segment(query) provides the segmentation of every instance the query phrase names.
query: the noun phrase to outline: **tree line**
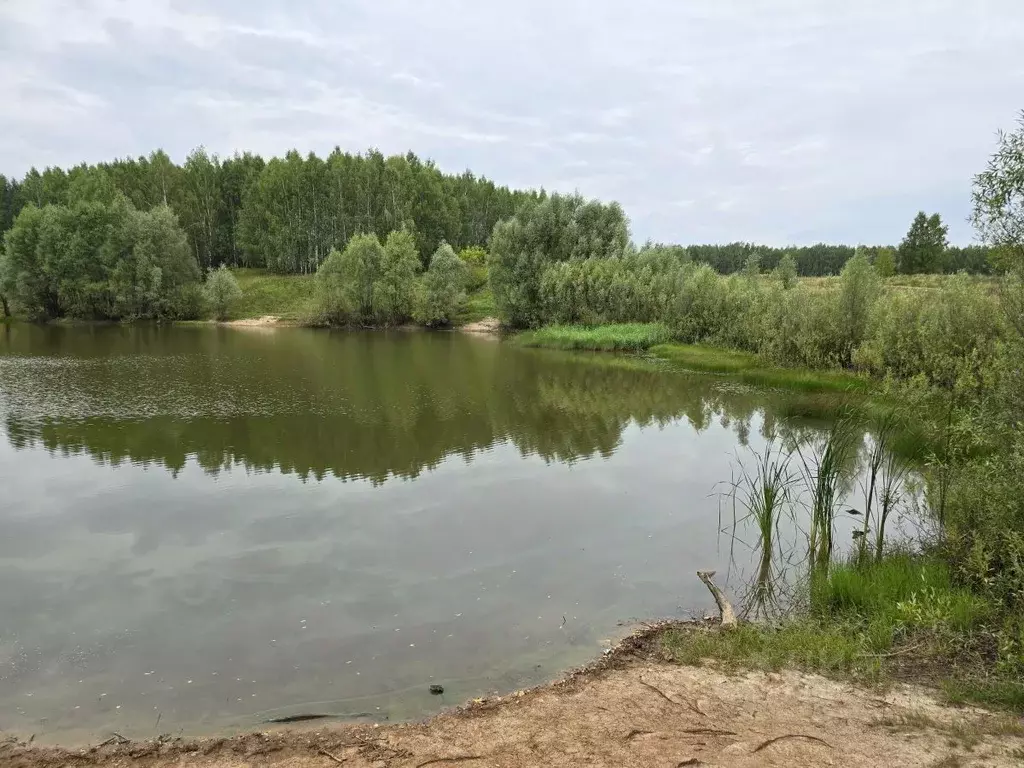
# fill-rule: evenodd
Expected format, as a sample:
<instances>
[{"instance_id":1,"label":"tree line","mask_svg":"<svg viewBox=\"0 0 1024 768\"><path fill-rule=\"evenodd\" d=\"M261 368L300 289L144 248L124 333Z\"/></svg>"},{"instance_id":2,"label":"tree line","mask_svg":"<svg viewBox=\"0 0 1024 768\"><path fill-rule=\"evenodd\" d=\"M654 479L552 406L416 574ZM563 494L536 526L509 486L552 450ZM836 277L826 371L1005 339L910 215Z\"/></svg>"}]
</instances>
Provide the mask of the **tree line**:
<instances>
[{"instance_id":1,"label":"tree line","mask_svg":"<svg viewBox=\"0 0 1024 768\"><path fill-rule=\"evenodd\" d=\"M7 232L24 206L74 205L75 180L99 169L136 209L143 211L165 204L177 215L197 264L204 270L222 265L266 268L279 273L313 273L333 249L342 249L354 235L372 233L383 241L390 232L405 228L413 232L423 268L443 240L458 250L472 246L486 247L496 222L513 215L524 204L547 199L545 190L513 190L471 173L447 174L412 153L387 157L375 149L356 155L336 149L325 158L291 151L282 158L265 159L249 152L223 159L199 147L178 166L160 149L144 157L118 159L93 166L83 164L67 170L51 166L41 172L33 168L21 180L0 176L0 232ZM693 260L707 262L722 274L739 271L753 252L767 269L773 269L785 253L793 253L800 276L836 275L854 254L853 246L821 244L780 248L740 242L723 245L688 245ZM991 268L985 247L949 248L943 245L941 255L924 265L907 264L903 270L988 272Z\"/></svg>"},{"instance_id":2,"label":"tree line","mask_svg":"<svg viewBox=\"0 0 1024 768\"><path fill-rule=\"evenodd\" d=\"M617 254L633 253L621 268L662 271L667 257L705 263L725 275L757 265L767 272L793 263L797 276L837 275L859 248L823 244L792 248L772 248L749 243L681 247L649 244L634 250L621 207L587 203L577 195L549 195L543 190L512 190L470 173L447 174L412 153L387 157L375 150L355 155L336 149L325 159L293 151L268 161L250 152L222 160L199 147L179 167L160 149L145 157L63 169L30 170L20 181L0 176L0 222L7 244L0 268L0 298L6 316L13 298L25 314L39 318L69 316L88 318L183 317L199 313L198 293L184 284L220 266L249 266L281 273L313 273L361 236L374 236L380 244L396 232L407 232L422 271L427 271L442 244L475 256L470 287L483 283L483 252L505 236L517 215L555 217L544 224L550 239L535 243L545 258L557 262ZM882 274L954 271L990 272L995 261L986 247L950 248L939 216L919 213L900 247L860 247ZM132 220L137 231L146 215L160 220L167 252L140 256L111 233ZM223 315L223 297L231 294L227 276L220 272L211 302L217 316ZM538 288L528 281L514 290L527 297ZM197 269L182 265L182 241ZM451 314L448 306L433 312L431 323ZM365 312L344 312L365 322ZM108 223L96 206L106 206Z\"/></svg>"},{"instance_id":3,"label":"tree line","mask_svg":"<svg viewBox=\"0 0 1024 768\"><path fill-rule=\"evenodd\" d=\"M485 245L497 220L512 215L523 201L543 196L543 192L513 190L471 173L447 174L411 153L386 157L377 150L355 155L336 149L326 158L292 152L268 161L250 152L223 159L199 147L178 166L160 149L145 157L120 159L92 166L82 164L67 171L57 167L31 170L20 181L0 176L0 230L8 231L24 206L73 205L79 188L75 181L100 171L136 209L146 211L158 205L167 205L178 218L197 264L204 270L222 265L266 268L281 273L314 273L333 248L342 249L355 234L373 234L383 241L391 231L406 228L413 232L423 267L443 240L457 249Z\"/></svg>"}]
</instances>

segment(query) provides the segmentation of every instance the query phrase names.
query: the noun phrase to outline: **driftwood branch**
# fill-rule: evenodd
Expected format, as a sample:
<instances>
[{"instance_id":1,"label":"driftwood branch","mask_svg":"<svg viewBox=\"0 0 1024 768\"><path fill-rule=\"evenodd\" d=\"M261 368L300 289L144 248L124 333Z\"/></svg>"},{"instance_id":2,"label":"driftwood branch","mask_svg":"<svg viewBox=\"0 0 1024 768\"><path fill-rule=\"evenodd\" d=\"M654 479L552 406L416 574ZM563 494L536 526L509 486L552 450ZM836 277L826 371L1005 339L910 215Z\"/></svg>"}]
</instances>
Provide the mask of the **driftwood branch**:
<instances>
[{"instance_id":1,"label":"driftwood branch","mask_svg":"<svg viewBox=\"0 0 1024 768\"><path fill-rule=\"evenodd\" d=\"M753 751L755 753L781 740L796 738L804 739L820 743L829 748L834 749L831 744L818 737L804 734L787 734L766 740L756 747Z\"/></svg>"},{"instance_id":2,"label":"driftwood branch","mask_svg":"<svg viewBox=\"0 0 1024 768\"><path fill-rule=\"evenodd\" d=\"M415 768L425 768L425 766L447 763L455 763L473 761L484 759L484 756L458 756L460 757L442 758L436 758L418 764Z\"/></svg>"},{"instance_id":3,"label":"driftwood branch","mask_svg":"<svg viewBox=\"0 0 1024 768\"><path fill-rule=\"evenodd\" d=\"M325 749L318 749L318 754L325 756L332 760L338 764L342 764L347 760L344 758L340 758Z\"/></svg>"},{"instance_id":4,"label":"driftwood branch","mask_svg":"<svg viewBox=\"0 0 1024 768\"><path fill-rule=\"evenodd\" d=\"M715 571L697 571L698 576L711 593L717 605L720 614L721 624L723 628L730 628L737 626L737 618L732 606L722 590L714 583L713 578Z\"/></svg>"}]
</instances>

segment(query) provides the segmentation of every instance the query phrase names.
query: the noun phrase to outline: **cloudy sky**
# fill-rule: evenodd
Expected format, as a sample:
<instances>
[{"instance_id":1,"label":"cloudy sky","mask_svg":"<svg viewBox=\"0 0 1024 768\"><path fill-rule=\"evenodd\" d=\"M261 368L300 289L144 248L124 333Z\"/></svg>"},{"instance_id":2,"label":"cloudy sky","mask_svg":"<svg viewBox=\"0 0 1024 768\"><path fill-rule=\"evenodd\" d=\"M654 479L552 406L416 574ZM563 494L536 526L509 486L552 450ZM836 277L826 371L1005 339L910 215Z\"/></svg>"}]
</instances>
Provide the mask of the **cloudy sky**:
<instances>
[{"instance_id":1,"label":"cloudy sky","mask_svg":"<svg viewBox=\"0 0 1024 768\"><path fill-rule=\"evenodd\" d=\"M898 242L918 208L942 213L954 242L971 241L968 213L971 176L984 166L998 128L1010 128L1024 104L1024 5L1021 0L575 0L206 0L0 0L0 172L20 175L31 166L66 165L165 149L177 160L200 143L221 156L248 149L270 156L292 148L326 154L335 145L355 152L375 145L387 154L411 149L451 171L473 170L506 185L539 186L621 201L631 218L635 237L686 243L749 240L773 243Z\"/></svg>"}]
</instances>

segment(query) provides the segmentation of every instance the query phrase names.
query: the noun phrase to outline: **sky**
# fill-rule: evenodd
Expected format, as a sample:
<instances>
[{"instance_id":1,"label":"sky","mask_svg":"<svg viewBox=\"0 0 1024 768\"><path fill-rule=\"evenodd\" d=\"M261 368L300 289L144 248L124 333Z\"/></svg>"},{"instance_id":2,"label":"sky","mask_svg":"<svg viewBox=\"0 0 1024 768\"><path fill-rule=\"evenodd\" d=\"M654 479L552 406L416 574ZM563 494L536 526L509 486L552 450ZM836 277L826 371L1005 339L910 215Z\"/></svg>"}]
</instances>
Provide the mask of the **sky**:
<instances>
[{"instance_id":1,"label":"sky","mask_svg":"<svg viewBox=\"0 0 1024 768\"><path fill-rule=\"evenodd\" d=\"M335 145L352 152L376 147L387 154L413 151L453 173L468 169L511 187L539 187L621 202L630 218L634 239L681 243L751 241L777 245L819 242L898 243L918 209L942 214L954 243L971 243L970 184L994 149L997 129L1012 129L1024 103L1024 4L1019 0L528 0L75 0L0 0L0 173L21 176L28 168L94 162L165 149L177 162L199 144L222 156L248 149L270 157L292 149L326 155Z\"/></svg>"}]
</instances>

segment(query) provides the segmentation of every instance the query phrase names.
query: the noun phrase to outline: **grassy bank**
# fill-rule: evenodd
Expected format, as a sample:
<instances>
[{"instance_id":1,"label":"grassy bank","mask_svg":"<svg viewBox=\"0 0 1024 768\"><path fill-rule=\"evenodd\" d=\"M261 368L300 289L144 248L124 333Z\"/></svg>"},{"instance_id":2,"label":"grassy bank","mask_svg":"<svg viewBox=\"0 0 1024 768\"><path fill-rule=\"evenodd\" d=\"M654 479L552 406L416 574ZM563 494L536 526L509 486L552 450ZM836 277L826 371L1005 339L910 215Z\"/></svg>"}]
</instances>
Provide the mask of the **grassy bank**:
<instances>
[{"instance_id":1,"label":"grassy bank","mask_svg":"<svg viewBox=\"0 0 1024 768\"><path fill-rule=\"evenodd\" d=\"M519 333L514 342L524 346L566 350L647 352L680 368L704 373L723 374L755 386L780 387L808 392L865 393L872 387L869 378L848 371L789 368L768 365L756 354L708 346L671 343L671 333L666 326L656 323L626 323L591 326L549 326Z\"/></svg>"},{"instance_id":2,"label":"grassy bank","mask_svg":"<svg viewBox=\"0 0 1024 768\"><path fill-rule=\"evenodd\" d=\"M971 703L1024 713L1024 684L1015 666L993 664L993 646L1004 622L995 606L959 584L940 552L918 555L896 552L877 562L835 564L827 576L813 578L805 591L809 602L798 613L772 626L744 623L732 631L717 632L669 630L660 638L665 657L680 664L699 664L709 659L728 668L774 670L789 667L875 684L909 680L934 686L951 703Z\"/></svg>"},{"instance_id":3,"label":"grassy bank","mask_svg":"<svg viewBox=\"0 0 1024 768\"><path fill-rule=\"evenodd\" d=\"M516 343L524 346L568 350L617 351L642 352L654 346L668 341L671 337L667 328L661 324L628 323L594 326L549 326L520 333L515 338Z\"/></svg>"},{"instance_id":4,"label":"grassy bank","mask_svg":"<svg viewBox=\"0 0 1024 768\"><path fill-rule=\"evenodd\" d=\"M684 369L708 373L728 375L751 385L794 389L808 392L865 393L871 389L871 380L848 371L774 367L766 364L755 354L706 346L666 343L651 347L649 351L652 355L670 362Z\"/></svg>"},{"instance_id":5,"label":"grassy bank","mask_svg":"<svg viewBox=\"0 0 1024 768\"><path fill-rule=\"evenodd\" d=\"M459 319L459 324L466 324L480 321L486 318L491 318L496 316L493 294L488 284L484 284L482 288L470 293L467 297L465 308Z\"/></svg>"},{"instance_id":6,"label":"grassy bank","mask_svg":"<svg viewBox=\"0 0 1024 768\"><path fill-rule=\"evenodd\" d=\"M252 319L270 315L292 322L305 322L315 313L314 275L283 275L270 273L265 270L240 268L232 271L242 291L242 298L231 307L230 319Z\"/></svg>"}]
</instances>

